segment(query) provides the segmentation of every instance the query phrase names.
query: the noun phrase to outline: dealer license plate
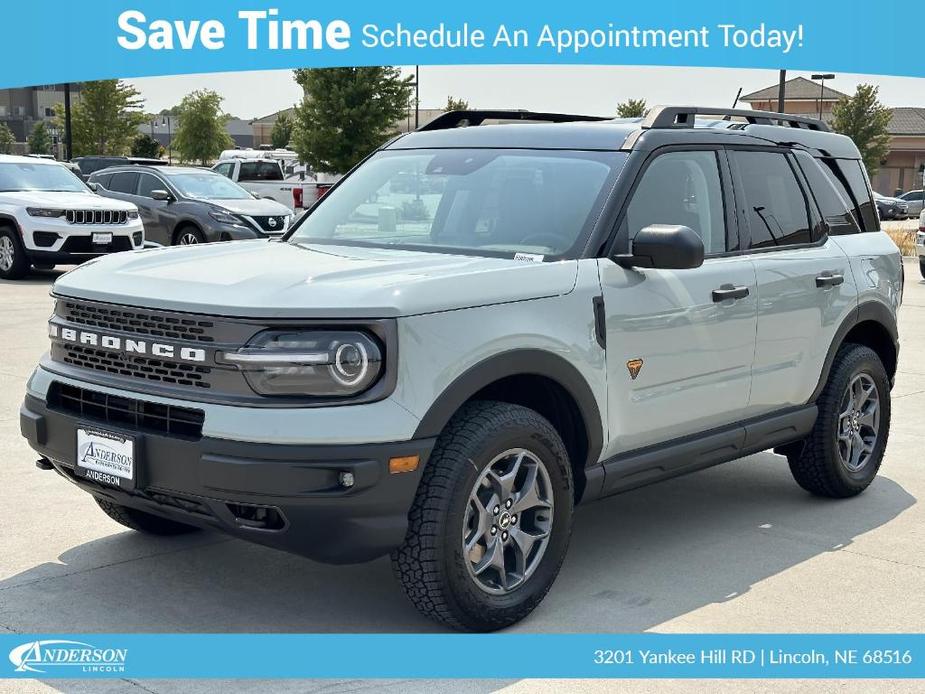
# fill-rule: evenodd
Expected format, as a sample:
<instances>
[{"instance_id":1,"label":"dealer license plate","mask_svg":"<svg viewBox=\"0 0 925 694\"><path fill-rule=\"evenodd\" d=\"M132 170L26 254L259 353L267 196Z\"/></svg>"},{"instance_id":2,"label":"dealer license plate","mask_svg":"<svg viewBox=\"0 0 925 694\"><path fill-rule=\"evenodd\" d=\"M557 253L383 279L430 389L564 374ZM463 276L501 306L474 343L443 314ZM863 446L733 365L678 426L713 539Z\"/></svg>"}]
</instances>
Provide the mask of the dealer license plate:
<instances>
[{"instance_id":1,"label":"dealer license plate","mask_svg":"<svg viewBox=\"0 0 925 694\"><path fill-rule=\"evenodd\" d=\"M111 243L114 235L110 232L94 232L92 235L92 243L96 245L107 245Z\"/></svg>"},{"instance_id":2,"label":"dealer license plate","mask_svg":"<svg viewBox=\"0 0 925 694\"><path fill-rule=\"evenodd\" d=\"M104 485L132 490L135 485L135 442L133 438L122 435L93 428L78 427L77 432L77 444L75 473L80 477Z\"/></svg>"}]
</instances>

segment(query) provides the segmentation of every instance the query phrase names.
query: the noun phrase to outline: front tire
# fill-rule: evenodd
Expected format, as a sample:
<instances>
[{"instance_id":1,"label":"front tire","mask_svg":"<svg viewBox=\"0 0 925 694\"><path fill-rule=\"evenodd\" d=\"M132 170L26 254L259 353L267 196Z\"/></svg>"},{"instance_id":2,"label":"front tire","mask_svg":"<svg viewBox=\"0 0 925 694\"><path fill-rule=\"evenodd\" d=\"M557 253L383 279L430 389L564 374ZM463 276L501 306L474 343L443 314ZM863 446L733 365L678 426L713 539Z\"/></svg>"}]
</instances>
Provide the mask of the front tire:
<instances>
[{"instance_id":1,"label":"front tire","mask_svg":"<svg viewBox=\"0 0 925 694\"><path fill-rule=\"evenodd\" d=\"M850 343L842 346L836 356L827 382L817 402L818 416L810 436L800 445L795 446L788 457L791 472L800 486L815 495L836 498L846 498L859 494L871 484L880 467L889 435L891 408L889 379L879 356L868 347Z\"/></svg>"},{"instance_id":2,"label":"front tire","mask_svg":"<svg viewBox=\"0 0 925 694\"><path fill-rule=\"evenodd\" d=\"M25 277L31 267L18 234L15 230L8 226L0 226L0 279L11 280L17 280Z\"/></svg>"},{"instance_id":3,"label":"front tire","mask_svg":"<svg viewBox=\"0 0 925 694\"><path fill-rule=\"evenodd\" d=\"M206 238L201 230L191 225L187 225L177 230L174 235L173 245L177 246L188 245L194 245L206 243Z\"/></svg>"},{"instance_id":4,"label":"front tire","mask_svg":"<svg viewBox=\"0 0 925 694\"><path fill-rule=\"evenodd\" d=\"M393 568L407 595L422 614L453 628L470 631L492 631L514 624L528 615L545 596L557 576L570 539L573 504L573 486L568 454L559 434L549 422L533 410L507 403L480 401L467 404L452 419L438 439L423 476L409 516L409 526L404 542L392 555Z\"/></svg>"},{"instance_id":5,"label":"front tire","mask_svg":"<svg viewBox=\"0 0 925 694\"><path fill-rule=\"evenodd\" d=\"M117 504L112 502L94 497L97 504L111 519L124 526L136 531L151 535L168 536L184 534L197 531L199 528Z\"/></svg>"},{"instance_id":6,"label":"front tire","mask_svg":"<svg viewBox=\"0 0 925 694\"><path fill-rule=\"evenodd\" d=\"M919 260L920 272L923 278L925 278L925 259L924 259L920 257Z\"/></svg>"}]
</instances>

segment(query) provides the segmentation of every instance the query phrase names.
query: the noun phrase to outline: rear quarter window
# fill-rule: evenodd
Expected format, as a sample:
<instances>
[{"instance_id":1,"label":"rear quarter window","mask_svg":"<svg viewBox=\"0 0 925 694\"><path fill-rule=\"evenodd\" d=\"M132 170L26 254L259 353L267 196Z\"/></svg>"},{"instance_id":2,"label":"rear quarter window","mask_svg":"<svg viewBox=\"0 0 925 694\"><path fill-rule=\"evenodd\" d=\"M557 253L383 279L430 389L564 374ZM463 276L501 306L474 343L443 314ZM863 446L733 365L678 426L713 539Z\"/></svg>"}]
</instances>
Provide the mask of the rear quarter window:
<instances>
[{"instance_id":1,"label":"rear quarter window","mask_svg":"<svg viewBox=\"0 0 925 694\"><path fill-rule=\"evenodd\" d=\"M837 159L824 157L819 159L822 169L834 186L852 205L852 213L861 230L865 232L879 231L880 227L879 217L872 198L868 181L860 160L850 159Z\"/></svg>"},{"instance_id":2,"label":"rear quarter window","mask_svg":"<svg viewBox=\"0 0 925 694\"><path fill-rule=\"evenodd\" d=\"M839 191L814 158L805 152L796 151L795 158L809 185L811 193L820 211L828 229L828 235L841 235L859 233L860 229L855 220L853 205L843 192Z\"/></svg>"}]
</instances>

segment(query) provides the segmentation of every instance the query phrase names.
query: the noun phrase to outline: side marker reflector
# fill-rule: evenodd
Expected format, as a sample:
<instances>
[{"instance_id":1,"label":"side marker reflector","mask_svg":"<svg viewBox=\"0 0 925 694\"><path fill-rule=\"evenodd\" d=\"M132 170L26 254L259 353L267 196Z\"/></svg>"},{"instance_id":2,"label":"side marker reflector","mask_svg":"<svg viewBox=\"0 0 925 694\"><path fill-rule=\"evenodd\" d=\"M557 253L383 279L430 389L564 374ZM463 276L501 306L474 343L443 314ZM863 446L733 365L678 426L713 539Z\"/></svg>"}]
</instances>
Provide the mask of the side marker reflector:
<instances>
[{"instance_id":1,"label":"side marker reflector","mask_svg":"<svg viewBox=\"0 0 925 694\"><path fill-rule=\"evenodd\" d=\"M411 472L415 471L418 467L420 460L419 455L411 455L413 456L394 457L389 459L389 472L392 474Z\"/></svg>"}]
</instances>

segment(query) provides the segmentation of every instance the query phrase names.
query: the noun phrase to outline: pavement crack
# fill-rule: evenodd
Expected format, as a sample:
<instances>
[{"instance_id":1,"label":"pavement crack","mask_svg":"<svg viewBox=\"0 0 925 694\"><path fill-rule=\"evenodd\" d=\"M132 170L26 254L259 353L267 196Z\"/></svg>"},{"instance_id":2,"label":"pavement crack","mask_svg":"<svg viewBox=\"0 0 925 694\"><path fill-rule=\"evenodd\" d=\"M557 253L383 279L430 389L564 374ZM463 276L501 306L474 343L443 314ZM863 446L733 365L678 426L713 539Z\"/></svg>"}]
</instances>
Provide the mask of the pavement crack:
<instances>
[{"instance_id":1,"label":"pavement crack","mask_svg":"<svg viewBox=\"0 0 925 694\"><path fill-rule=\"evenodd\" d=\"M910 568L925 570L925 566L917 564L886 558L847 548L840 548L839 552L842 551L867 558L885 562Z\"/></svg>"},{"instance_id":2,"label":"pavement crack","mask_svg":"<svg viewBox=\"0 0 925 694\"><path fill-rule=\"evenodd\" d=\"M6 591L34 585L47 581L70 577L137 561L159 557L191 550L196 550L233 541L234 537L196 545L191 547L178 548L117 561L51 576L45 576L28 581L7 586L0 587L0 593Z\"/></svg>"}]
</instances>

